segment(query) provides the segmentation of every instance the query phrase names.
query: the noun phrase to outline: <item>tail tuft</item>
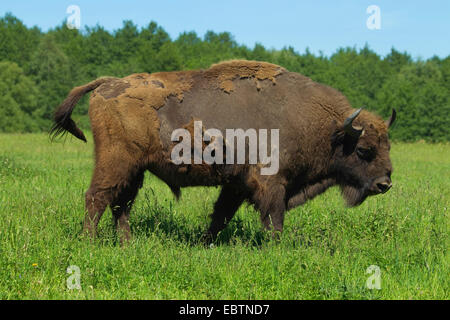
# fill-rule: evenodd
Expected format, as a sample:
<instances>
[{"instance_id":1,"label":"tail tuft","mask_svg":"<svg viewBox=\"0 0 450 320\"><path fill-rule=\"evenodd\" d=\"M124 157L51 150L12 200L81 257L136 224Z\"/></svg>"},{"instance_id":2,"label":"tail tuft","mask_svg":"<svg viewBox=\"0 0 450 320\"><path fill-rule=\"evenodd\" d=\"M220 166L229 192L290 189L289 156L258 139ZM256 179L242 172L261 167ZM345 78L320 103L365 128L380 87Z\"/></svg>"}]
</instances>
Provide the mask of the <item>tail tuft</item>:
<instances>
[{"instance_id":1,"label":"tail tuft","mask_svg":"<svg viewBox=\"0 0 450 320\"><path fill-rule=\"evenodd\" d=\"M87 140L83 132L78 128L73 120L69 117L63 117L59 119L58 120L55 115L55 122L50 131L50 135L52 141L60 137L62 137L69 132L79 139L85 142L87 142Z\"/></svg>"},{"instance_id":2,"label":"tail tuft","mask_svg":"<svg viewBox=\"0 0 450 320\"><path fill-rule=\"evenodd\" d=\"M75 123L71 118L72 112L75 106L82 97L87 93L95 89L104 83L118 78L104 77L93 81L83 86L77 87L71 90L71 91L67 97L58 108L55 112L54 117L54 124L51 129L49 134L52 140L65 135L68 131L70 133L82 141L87 142L86 138L83 132L79 129Z\"/></svg>"}]
</instances>

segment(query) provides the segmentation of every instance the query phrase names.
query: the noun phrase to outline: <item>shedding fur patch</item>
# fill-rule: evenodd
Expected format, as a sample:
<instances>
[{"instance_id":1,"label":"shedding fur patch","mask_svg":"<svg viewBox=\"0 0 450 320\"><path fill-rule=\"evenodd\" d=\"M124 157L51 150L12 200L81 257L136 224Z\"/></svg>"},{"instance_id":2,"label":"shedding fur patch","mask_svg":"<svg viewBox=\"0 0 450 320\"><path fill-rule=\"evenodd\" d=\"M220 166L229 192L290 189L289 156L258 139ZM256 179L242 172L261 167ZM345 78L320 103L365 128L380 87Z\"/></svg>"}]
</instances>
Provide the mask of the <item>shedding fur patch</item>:
<instances>
[{"instance_id":1,"label":"shedding fur patch","mask_svg":"<svg viewBox=\"0 0 450 320\"><path fill-rule=\"evenodd\" d=\"M287 70L277 65L265 62L241 60L230 60L232 61L227 61L217 64L212 65L209 69L205 70L205 78L214 79L218 82L218 87L228 93L230 93L234 88L233 80L237 79L250 78L255 79L257 89L260 90L260 86L259 81L269 79L275 84L276 83L275 78Z\"/></svg>"},{"instance_id":2,"label":"shedding fur patch","mask_svg":"<svg viewBox=\"0 0 450 320\"><path fill-rule=\"evenodd\" d=\"M166 99L170 96L176 96L180 102L182 101L184 92L189 91L193 85L192 72L186 71L188 72L162 72L150 74L144 73L131 75L122 79L130 85L123 93L125 97L137 99L143 101L148 106L158 109L165 105Z\"/></svg>"},{"instance_id":3,"label":"shedding fur patch","mask_svg":"<svg viewBox=\"0 0 450 320\"><path fill-rule=\"evenodd\" d=\"M126 89L130 87L129 83L120 79L116 79L118 80L109 81L109 82L102 85L97 89L97 92L106 99L114 98L118 96L123 93Z\"/></svg>"}]
</instances>

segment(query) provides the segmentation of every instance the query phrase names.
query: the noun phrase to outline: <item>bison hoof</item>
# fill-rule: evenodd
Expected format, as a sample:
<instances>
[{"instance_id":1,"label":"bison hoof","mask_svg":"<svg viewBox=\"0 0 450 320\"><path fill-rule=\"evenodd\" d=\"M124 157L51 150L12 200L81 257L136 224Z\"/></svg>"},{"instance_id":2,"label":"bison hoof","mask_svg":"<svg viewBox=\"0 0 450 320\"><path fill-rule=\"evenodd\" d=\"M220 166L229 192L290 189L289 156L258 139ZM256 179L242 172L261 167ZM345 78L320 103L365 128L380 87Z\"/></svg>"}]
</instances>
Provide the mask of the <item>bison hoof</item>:
<instances>
[{"instance_id":1,"label":"bison hoof","mask_svg":"<svg viewBox=\"0 0 450 320\"><path fill-rule=\"evenodd\" d=\"M210 232L206 232L201 236L200 241L201 243L206 246L210 248L212 248L214 245L215 239L216 241L216 236L215 236Z\"/></svg>"}]
</instances>

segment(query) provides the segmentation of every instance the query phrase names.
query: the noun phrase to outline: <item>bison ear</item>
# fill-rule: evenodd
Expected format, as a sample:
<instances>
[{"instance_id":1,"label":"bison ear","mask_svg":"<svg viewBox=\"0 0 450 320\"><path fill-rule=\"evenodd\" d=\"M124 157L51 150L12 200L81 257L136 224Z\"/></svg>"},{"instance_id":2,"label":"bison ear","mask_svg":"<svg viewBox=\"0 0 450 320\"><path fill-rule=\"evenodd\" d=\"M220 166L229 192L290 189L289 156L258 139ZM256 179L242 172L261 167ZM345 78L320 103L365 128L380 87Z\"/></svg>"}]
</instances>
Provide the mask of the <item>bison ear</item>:
<instances>
[{"instance_id":1,"label":"bison ear","mask_svg":"<svg viewBox=\"0 0 450 320\"><path fill-rule=\"evenodd\" d=\"M394 109L392 109L392 113L389 119L385 121L386 124L388 128L390 128L394 122L396 118L396 110Z\"/></svg>"}]
</instances>

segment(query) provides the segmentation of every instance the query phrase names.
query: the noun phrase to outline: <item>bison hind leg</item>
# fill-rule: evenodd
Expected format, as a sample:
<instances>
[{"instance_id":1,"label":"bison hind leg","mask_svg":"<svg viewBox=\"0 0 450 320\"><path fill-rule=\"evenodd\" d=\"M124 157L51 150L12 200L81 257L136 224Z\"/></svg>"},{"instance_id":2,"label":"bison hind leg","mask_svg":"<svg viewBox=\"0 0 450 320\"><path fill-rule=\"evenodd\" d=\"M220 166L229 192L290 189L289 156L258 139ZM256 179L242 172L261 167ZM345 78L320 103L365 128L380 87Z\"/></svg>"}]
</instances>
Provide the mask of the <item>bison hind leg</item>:
<instances>
[{"instance_id":1,"label":"bison hind leg","mask_svg":"<svg viewBox=\"0 0 450 320\"><path fill-rule=\"evenodd\" d=\"M88 190L85 195L85 199L86 213L84 221L84 225L83 230L92 238L96 237L96 232L97 226L106 208L111 201L111 195L109 190L102 190L104 191L97 190L91 183L91 186Z\"/></svg>"},{"instance_id":2,"label":"bison hind leg","mask_svg":"<svg viewBox=\"0 0 450 320\"><path fill-rule=\"evenodd\" d=\"M132 206L140 188L142 187L144 178L144 173L145 172L141 171L136 174L130 177L128 184L119 191L112 201L110 206L111 208L115 226L120 238L121 243L123 243L131 238L131 232L129 222L129 217Z\"/></svg>"},{"instance_id":3,"label":"bison hind leg","mask_svg":"<svg viewBox=\"0 0 450 320\"><path fill-rule=\"evenodd\" d=\"M90 187L86 194L86 209L87 211L84 223L84 229L91 237L95 236L98 223L107 206L111 207L117 228L122 232L121 236L121 240L130 238L130 230L128 222L129 213L134 200L143 181L144 172L133 158L127 152L112 148L97 150L96 163Z\"/></svg>"}]
</instances>

